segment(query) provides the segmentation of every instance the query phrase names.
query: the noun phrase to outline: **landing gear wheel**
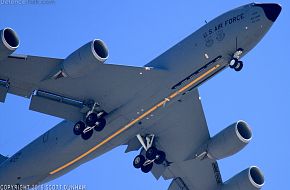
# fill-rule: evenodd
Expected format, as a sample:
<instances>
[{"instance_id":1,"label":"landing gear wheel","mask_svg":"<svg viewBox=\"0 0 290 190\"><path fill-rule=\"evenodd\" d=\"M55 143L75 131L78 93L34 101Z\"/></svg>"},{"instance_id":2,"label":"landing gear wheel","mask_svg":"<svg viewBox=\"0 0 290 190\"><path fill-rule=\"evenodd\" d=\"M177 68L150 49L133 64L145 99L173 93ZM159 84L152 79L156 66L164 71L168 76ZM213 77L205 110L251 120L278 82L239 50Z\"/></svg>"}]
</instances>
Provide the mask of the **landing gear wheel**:
<instances>
[{"instance_id":1,"label":"landing gear wheel","mask_svg":"<svg viewBox=\"0 0 290 190\"><path fill-rule=\"evenodd\" d=\"M149 148L146 152L146 158L149 160L154 160L156 158L158 150L156 149L158 148L156 148L153 146Z\"/></svg>"},{"instance_id":2,"label":"landing gear wheel","mask_svg":"<svg viewBox=\"0 0 290 190\"><path fill-rule=\"evenodd\" d=\"M243 62L242 61L238 61L237 65L234 69L236 72L237 70L237 72L242 70L243 66Z\"/></svg>"},{"instance_id":3,"label":"landing gear wheel","mask_svg":"<svg viewBox=\"0 0 290 190\"><path fill-rule=\"evenodd\" d=\"M86 117L86 121L85 121L87 125L88 126L93 127L96 123L98 119L98 115L95 113L91 113Z\"/></svg>"},{"instance_id":4,"label":"landing gear wheel","mask_svg":"<svg viewBox=\"0 0 290 190\"><path fill-rule=\"evenodd\" d=\"M73 131L75 135L79 135L82 134L86 126L84 122L82 121L80 121L76 123L73 128Z\"/></svg>"},{"instance_id":5,"label":"landing gear wheel","mask_svg":"<svg viewBox=\"0 0 290 190\"><path fill-rule=\"evenodd\" d=\"M155 161L154 159L154 163L158 165L162 164L165 160L166 156L165 152L161 151L157 151L157 155Z\"/></svg>"},{"instance_id":6,"label":"landing gear wheel","mask_svg":"<svg viewBox=\"0 0 290 190\"><path fill-rule=\"evenodd\" d=\"M153 162L149 164L144 166L143 164L141 167L142 172L146 173L150 172L153 167Z\"/></svg>"},{"instance_id":7,"label":"landing gear wheel","mask_svg":"<svg viewBox=\"0 0 290 190\"><path fill-rule=\"evenodd\" d=\"M139 155L135 157L133 161L133 166L138 169L142 167L146 160L144 156L143 155Z\"/></svg>"},{"instance_id":8,"label":"landing gear wheel","mask_svg":"<svg viewBox=\"0 0 290 190\"><path fill-rule=\"evenodd\" d=\"M92 129L86 132L87 133L82 133L81 136L84 140L87 140L92 137L93 133L93 130Z\"/></svg>"},{"instance_id":9,"label":"landing gear wheel","mask_svg":"<svg viewBox=\"0 0 290 190\"><path fill-rule=\"evenodd\" d=\"M102 131L104 128L106 124L106 120L103 118L99 118L101 119L98 119L94 128L96 131Z\"/></svg>"},{"instance_id":10,"label":"landing gear wheel","mask_svg":"<svg viewBox=\"0 0 290 190\"><path fill-rule=\"evenodd\" d=\"M237 58L234 58L230 61L229 66L230 68L234 68L238 65L238 61L239 62Z\"/></svg>"}]
</instances>

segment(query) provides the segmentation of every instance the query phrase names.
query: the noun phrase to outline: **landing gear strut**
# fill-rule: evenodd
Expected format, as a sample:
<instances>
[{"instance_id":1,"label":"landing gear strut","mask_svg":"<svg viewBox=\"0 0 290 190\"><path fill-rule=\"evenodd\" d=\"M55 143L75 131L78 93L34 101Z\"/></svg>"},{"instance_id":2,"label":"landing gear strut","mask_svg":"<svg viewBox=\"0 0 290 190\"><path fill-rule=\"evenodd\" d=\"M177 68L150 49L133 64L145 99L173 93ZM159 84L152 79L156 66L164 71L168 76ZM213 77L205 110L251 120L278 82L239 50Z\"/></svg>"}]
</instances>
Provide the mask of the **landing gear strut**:
<instances>
[{"instance_id":1,"label":"landing gear strut","mask_svg":"<svg viewBox=\"0 0 290 190\"><path fill-rule=\"evenodd\" d=\"M162 151L157 149L153 144L154 140L154 135L147 135L145 138L145 139L139 134L138 133L137 137L143 147L143 148L145 151L145 155L143 155L141 154L135 157L133 162L133 166L138 169L141 168L141 171L145 173L146 173L150 172L153 167L153 165L154 163L158 165L162 164L166 159L166 155L165 152Z\"/></svg>"},{"instance_id":2,"label":"landing gear strut","mask_svg":"<svg viewBox=\"0 0 290 190\"><path fill-rule=\"evenodd\" d=\"M94 128L95 130L96 131L102 131L104 128L106 124L106 120L104 117L105 114L104 111L95 111L97 110L96 107L98 106L95 102L90 111L88 111L84 119L84 121L78 121L74 126L73 131L75 135L81 135L81 137L85 140L87 140L92 137L93 133Z\"/></svg>"},{"instance_id":3,"label":"landing gear strut","mask_svg":"<svg viewBox=\"0 0 290 190\"><path fill-rule=\"evenodd\" d=\"M235 70L236 71L241 71L243 67L243 62L239 60L239 59L243 52L243 49L239 48L234 54L232 59L231 59L229 63L229 67Z\"/></svg>"}]
</instances>

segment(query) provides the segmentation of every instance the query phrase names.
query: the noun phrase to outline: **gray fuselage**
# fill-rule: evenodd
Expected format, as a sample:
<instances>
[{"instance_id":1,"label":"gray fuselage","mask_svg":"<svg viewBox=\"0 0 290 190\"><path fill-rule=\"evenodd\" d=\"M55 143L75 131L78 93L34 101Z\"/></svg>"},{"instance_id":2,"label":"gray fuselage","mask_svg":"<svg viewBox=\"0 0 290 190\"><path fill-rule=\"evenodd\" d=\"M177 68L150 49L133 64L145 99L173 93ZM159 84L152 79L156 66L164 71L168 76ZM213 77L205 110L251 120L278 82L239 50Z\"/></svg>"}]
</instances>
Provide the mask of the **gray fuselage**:
<instances>
[{"instance_id":1,"label":"gray fuselage","mask_svg":"<svg viewBox=\"0 0 290 190\"><path fill-rule=\"evenodd\" d=\"M94 133L93 137L86 141L79 137L73 134L73 130L74 122L64 121L60 123L39 137L19 151L9 159L0 164L0 184L40 184L45 183L65 174L84 163L101 155L111 150L116 147L126 143L139 133L150 133L150 128L162 113L162 109L167 109L166 104L172 103L189 90L198 86L208 79L221 71L227 67L233 55L238 48L243 48L243 56L252 49L261 39L269 29L274 21L264 9L256 4L249 4L232 10L218 17L205 25L182 41L171 48L180 52L174 52L174 56L179 55L179 62L172 62L158 57L145 66L157 69L163 69L165 73L165 77L151 84L141 91L130 101L106 116L107 124L106 128L102 131L98 133ZM170 99L170 102L163 102L163 106L154 107L172 94L181 89L196 79L196 83ZM171 49L170 49L164 53L170 55ZM135 120L138 122L130 123ZM166 130L161 128L159 131Z\"/></svg>"}]
</instances>

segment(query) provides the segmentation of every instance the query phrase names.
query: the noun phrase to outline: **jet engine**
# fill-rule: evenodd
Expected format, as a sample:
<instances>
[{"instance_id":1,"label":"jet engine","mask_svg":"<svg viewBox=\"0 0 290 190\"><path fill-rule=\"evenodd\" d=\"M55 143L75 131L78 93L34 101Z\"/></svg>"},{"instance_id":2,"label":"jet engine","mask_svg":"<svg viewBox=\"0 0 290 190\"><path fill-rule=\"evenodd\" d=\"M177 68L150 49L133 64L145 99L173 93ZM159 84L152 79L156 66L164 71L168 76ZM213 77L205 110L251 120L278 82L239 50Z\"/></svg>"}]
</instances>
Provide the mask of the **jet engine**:
<instances>
[{"instance_id":1,"label":"jet engine","mask_svg":"<svg viewBox=\"0 0 290 190\"><path fill-rule=\"evenodd\" d=\"M102 64L107 60L108 56L108 49L104 42L100 39L96 39L84 45L75 51L66 58L62 63L62 70L63 74L69 76L67 77L76 78L82 76L96 68L98 64Z\"/></svg>"},{"instance_id":2,"label":"jet engine","mask_svg":"<svg viewBox=\"0 0 290 190\"><path fill-rule=\"evenodd\" d=\"M16 33L13 29L9 28L5 28L0 31L1 38L0 47L0 60L2 60L6 58L10 55L17 49L19 45L19 41L18 37Z\"/></svg>"},{"instance_id":3,"label":"jet engine","mask_svg":"<svg viewBox=\"0 0 290 190\"><path fill-rule=\"evenodd\" d=\"M240 189L247 190L257 190L262 188L265 182L263 173L261 171L258 167L254 166L244 170L227 181L221 186L220 190L242 190Z\"/></svg>"},{"instance_id":4,"label":"jet engine","mask_svg":"<svg viewBox=\"0 0 290 190\"><path fill-rule=\"evenodd\" d=\"M209 140L207 149L208 157L217 160L230 156L238 152L242 149L248 144L252 137L252 133L250 128L248 124L244 121L239 121L234 123L220 132Z\"/></svg>"}]
</instances>

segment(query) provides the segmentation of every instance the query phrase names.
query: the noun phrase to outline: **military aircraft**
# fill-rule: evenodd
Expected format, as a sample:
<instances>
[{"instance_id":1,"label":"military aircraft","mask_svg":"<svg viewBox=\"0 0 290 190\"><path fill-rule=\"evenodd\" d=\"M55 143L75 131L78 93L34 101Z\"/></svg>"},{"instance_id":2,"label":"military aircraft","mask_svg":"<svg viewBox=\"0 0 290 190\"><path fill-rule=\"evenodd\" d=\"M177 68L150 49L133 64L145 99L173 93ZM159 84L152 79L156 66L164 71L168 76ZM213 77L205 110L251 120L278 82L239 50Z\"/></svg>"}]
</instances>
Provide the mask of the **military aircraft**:
<instances>
[{"instance_id":1,"label":"military aircraft","mask_svg":"<svg viewBox=\"0 0 290 190\"><path fill-rule=\"evenodd\" d=\"M14 29L8 28L1 30L0 59L0 101L4 103L7 92L30 99L30 109L39 112L62 118L64 120L10 157L0 156L0 188L30 187L48 182L63 175L86 162L99 156L121 145L127 145L126 152L140 151L133 161L133 166L145 173L151 172L158 180L161 176L166 180L172 180L168 190L220 190L261 189L264 184L264 176L261 170L255 166L249 167L227 181L223 182L217 161L233 155L245 147L252 138L252 132L248 124L244 121L240 120L233 123L216 135L211 137L208 128L199 95L198 88L203 83L228 67L236 71L241 71L244 65L241 58L251 50L258 43L271 27L281 12L281 6L274 3L250 3L227 12L209 22L177 44L147 64L143 67L108 64L104 64L108 57L108 48L102 40L96 39L84 45L63 59L13 54L19 45L19 39Z\"/></svg>"}]
</instances>

